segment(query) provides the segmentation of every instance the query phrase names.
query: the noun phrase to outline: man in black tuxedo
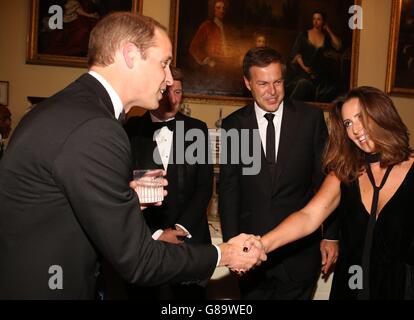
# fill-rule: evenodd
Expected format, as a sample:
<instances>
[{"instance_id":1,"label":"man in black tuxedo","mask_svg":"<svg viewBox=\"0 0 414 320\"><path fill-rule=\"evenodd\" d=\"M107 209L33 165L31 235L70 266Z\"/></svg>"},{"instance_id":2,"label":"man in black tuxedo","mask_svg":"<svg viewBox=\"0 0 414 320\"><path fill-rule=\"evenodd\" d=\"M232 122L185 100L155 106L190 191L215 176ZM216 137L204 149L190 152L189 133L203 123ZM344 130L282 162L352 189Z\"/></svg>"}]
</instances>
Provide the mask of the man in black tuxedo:
<instances>
[{"instance_id":1,"label":"man in black tuxedo","mask_svg":"<svg viewBox=\"0 0 414 320\"><path fill-rule=\"evenodd\" d=\"M173 84L168 86L158 109L147 112L141 117L130 118L126 125L126 129L131 141L131 147L134 169L164 169L167 173L166 177L168 181L167 189L168 193L161 206L154 206L144 211L144 217L153 234L152 238L176 244L189 243L211 244L206 210L212 193L213 173L213 166L209 160L208 131L206 124L199 120L189 117L178 112L182 101L183 89L183 76L180 69L172 67ZM205 283L185 283L174 285L166 285L155 289L159 298L164 299L205 299ZM185 157L181 163L177 160L193 142L200 143L204 154L196 163L189 163ZM195 138L185 142L184 136L191 130L196 130L203 134L202 141ZM148 290L144 290L145 298L149 298ZM157 161L153 157L154 152L161 161ZM178 138L183 143L176 143ZM185 148L180 151L180 144Z\"/></svg>"},{"instance_id":2,"label":"man in black tuxedo","mask_svg":"<svg viewBox=\"0 0 414 320\"><path fill-rule=\"evenodd\" d=\"M323 179L321 160L327 133L323 115L321 111L297 102L284 101L284 87L283 83L285 67L282 63L280 54L270 48L253 48L247 52L243 62L244 82L254 97L254 102L228 116L223 122L223 130L233 129L240 133L245 129L249 130L248 139L243 140L241 133L239 142L232 142L231 135L223 135L222 147L228 161L220 167L219 209L224 239L228 239L241 232L246 232L261 235L272 229L290 214L305 205L320 185ZM320 271L321 260L320 245L323 256L324 271L327 271L337 255L337 243L325 240L320 243L320 233L315 233L273 253L265 264L249 273L239 281L242 297L248 299L310 299ZM232 151L234 143L238 143L241 155L253 151L253 163L246 163L231 164ZM336 228L333 222L323 235L327 239L336 239Z\"/></svg>"},{"instance_id":3,"label":"man in black tuxedo","mask_svg":"<svg viewBox=\"0 0 414 320\"><path fill-rule=\"evenodd\" d=\"M173 83L169 66L172 54L171 43L164 28L153 19L141 15L121 12L109 15L99 21L90 36L88 61L89 71L60 92L36 106L22 119L12 135L8 148L0 164L0 299L93 299L101 258L106 259L126 281L140 285L155 285L170 281L180 281L209 278L217 264L245 269L265 258L260 249L253 245L248 253L242 251L243 234L229 243L216 247L209 245L195 247L188 245L177 246L160 241L154 241L141 213L137 195L132 189L138 185L130 183L132 173L130 145L127 135L118 119L134 105L149 109L156 109L167 84ZM260 245L254 241L250 244Z\"/></svg>"},{"instance_id":4,"label":"man in black tuxedo","mask_svg":"<svg viewBox=\"0 0 414 320\"><path fill-rule=\"evenodd\" d=\"M2 157L4 150L4 139L7 139L10 133L11 129L11 115L10 111L6 106L0 105L0 161Z\"/></svg>"}]
</instances>

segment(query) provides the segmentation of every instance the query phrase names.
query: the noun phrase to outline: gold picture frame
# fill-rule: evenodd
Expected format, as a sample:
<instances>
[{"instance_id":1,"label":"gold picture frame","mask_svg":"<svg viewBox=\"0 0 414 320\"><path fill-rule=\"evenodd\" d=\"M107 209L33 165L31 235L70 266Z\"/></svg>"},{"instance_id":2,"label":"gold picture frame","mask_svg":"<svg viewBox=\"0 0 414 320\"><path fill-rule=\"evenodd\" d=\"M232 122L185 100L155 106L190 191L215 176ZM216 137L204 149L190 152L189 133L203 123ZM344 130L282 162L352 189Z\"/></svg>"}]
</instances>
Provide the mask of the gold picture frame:
<instances>
[{"instance_id":1,"label":"gold picture frame","mask_svg":"<svg viewBox=\"0 0 414 320\"><path fill-rule=\"evenodd\" d=\"M388 56L386 82L385 90L388 94L410 96L414 96L414 0L392 0L392 7Z\"/></svg>"},{"instance_id":2,"label":"gold picture frame","mask_svg":"<svg viewBox=\"0 0 414 320\"><path fill-rule=\"evenodd\" d=\"M170 34L173 44L173 53L174 59L173 64L183 69L185 77L185 101L204 104L227 105L234 105L241 106L252 100L249 93L242 84L244 92L235 94L223 91L219 92L213 89L208 92L194 86L194 78L197 72L190 68L188 63L191 59L189 49L193 38L198 28L211 10L213 0L171 0L170 15ZM286 47L279 46L274 42L269 44L284 55L289 50L286 45L290 47L294 41L294 37L298 34L309 21L303 21L310 17L313 10L318 9L322 10L327 9L332 14L329 19L336 27L341 20L343 32L347 32L345 36L347 46L340 58L347 61L346 72L346 88L343 93L357 85L358 62L360 33L359 29L350 30L348 22L352 15L347 12L351 5L360 5L361 0L338 0L327 2L323 2L311 0L287 0L282 3L289 3L299 9L288 13L293 17L297 17L297 28L290 26L286 26L286 30L290 31L291 37L284 40ZM267 34L281 34L277 28L271 28L258 25L242 25L246 22L239 22L235 12L232 18L234 29L242 30L238 34L250 33L254 30L262 32L267 30ZM272 1L250 0L223 0L230 5L229 13L234 5L239 15L244 6L251 6L253 2L260 6L263 2L271 5ZM323 109L329 109L332 104L319 101L307 101L312 104ZM241 63L240 65L240 83L242 83ZM241 61L244 54L236 57ZM313 3L319 7L310 8ZM336 17L335 13L340 13L341 17ZM212 78L213 83L217 79ZM268 37L273 40L274 36Z\"/></svg>"},{"instance_id":3,"label":"gold picture frame","mask_svg":"<svg viewBox=\"0 0 414 320\"><path fill-rule=\"evenodd\" d=\"M27 36L27 42L26 63L31 64L49 65L73 67L87 67L86 55L88 38L91 30L96 22L107 13L115 11L121 11L142 12L143 0L128 0L114 1L96 2L92 0L87 1L55 0L30 0L31 6L29 28ZM54 4L61 8L63 15L63 28L54 30L50 29L48 21L52 15L49 10ZM81 8L85 15L77 14L75 8ZM65 18L72 21L65 23Z\"/></svg>"}]
</instances>

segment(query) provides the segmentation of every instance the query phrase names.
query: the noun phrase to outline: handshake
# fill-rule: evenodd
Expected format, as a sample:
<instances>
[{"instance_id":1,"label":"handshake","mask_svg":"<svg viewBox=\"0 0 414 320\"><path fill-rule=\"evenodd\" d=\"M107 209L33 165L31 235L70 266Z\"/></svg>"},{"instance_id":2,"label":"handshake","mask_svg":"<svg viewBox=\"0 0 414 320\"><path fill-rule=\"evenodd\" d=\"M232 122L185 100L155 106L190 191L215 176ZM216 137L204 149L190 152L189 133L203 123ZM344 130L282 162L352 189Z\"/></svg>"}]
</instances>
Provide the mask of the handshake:
<instances>
[{"instance_id":1,"label":"handshake","mask_svg":"<svg viewBox=\"0 0 414 320\"><path fill-rule=\"evenodd\" d=\"M242 274L254 267L259 265L264 261L266 261L267 257L263 245L259 236L249 235L243 233L231 239L226 243L219 244L221 255L219 266L226 266L232 271L238 274ZM143 195L151 194L150 190L146 192L140 189L140 179L135 180L130 182L130 186L137 194L141 204L141 210L145 209L148 205L161 205L162 201L155 200L153 201L145 201ZM145 176L154 177L164 177L167 173L162 170L146 170L149 171L143 175ZM159 183L164 197L168 194L165 190L162 190L168 183L166 179L162 178ZM172 234L174 241L163 239L161 240L173 243L179 243L183 241L177 241L177 234L175 230ZM171 238L171 230L164 230L165 236L169 233Z\"/></svg>"},{"instance_id":2,"label":"handshake","mask_svg":"<svg viewBox=\"0 0 414 320\"><path fill-rule=\"evenodd\" d=\"M240 275L241 275L252 268L260 265L264 261L266 261L267 257L259 236L249 235L243 233L231 239L226 243L223 243L219 245L221 253L221 258L219 266L226 266L232 271Z\"/></svg>"}]
</instances>

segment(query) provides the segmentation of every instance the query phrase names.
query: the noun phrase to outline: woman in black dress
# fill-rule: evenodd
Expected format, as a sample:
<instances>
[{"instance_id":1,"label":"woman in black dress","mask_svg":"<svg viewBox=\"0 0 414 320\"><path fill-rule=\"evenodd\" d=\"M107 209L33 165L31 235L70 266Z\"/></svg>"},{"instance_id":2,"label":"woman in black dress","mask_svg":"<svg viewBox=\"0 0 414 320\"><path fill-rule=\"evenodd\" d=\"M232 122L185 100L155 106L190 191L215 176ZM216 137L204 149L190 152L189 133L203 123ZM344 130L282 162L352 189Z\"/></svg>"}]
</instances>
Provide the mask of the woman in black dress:
<instances>
[{"instance_id":1,"label":"woman in black dress","mask_svg":"<svg viewBox=\"0 0 414 320\"><path fill-rule=\"evenodd\" d=\"M379 90L371 87L361 87L350 91L347 95L336 103L329 116L330 134L324 158L324 168L328 174L319 191L305 207L293 215L289 216L283 223L262 237L262 243L267 253L287 243L307 235L315 231L337 206L341 205L340 234L339 240L340 252L336 265L330 299L414 299L414 210L412 204L414 185L413 152L409 145L408 131L397 112L391 99Z\"/></svg>"}]
</instances>

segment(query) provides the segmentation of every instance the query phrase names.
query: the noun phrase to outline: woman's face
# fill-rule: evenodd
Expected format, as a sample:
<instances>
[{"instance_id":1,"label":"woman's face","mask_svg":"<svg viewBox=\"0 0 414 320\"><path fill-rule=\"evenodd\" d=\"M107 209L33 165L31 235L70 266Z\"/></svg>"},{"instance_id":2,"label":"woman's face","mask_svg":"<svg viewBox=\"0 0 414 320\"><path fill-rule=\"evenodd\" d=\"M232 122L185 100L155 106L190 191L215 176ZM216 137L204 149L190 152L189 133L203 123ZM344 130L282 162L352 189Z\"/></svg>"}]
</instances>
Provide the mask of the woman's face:
<instances>
[{"instance_id":1,"label":"woman's face","mask_svg":"<svg viewBox=\"0 0 414 320\"><path fill-rule=\"evenodd\" d=\"M226 9L224 2L220 1L219 1L215 3L215 9L214 7L215 17L216 17L221 20L223 20L225 15Z\"/></svg>"},{"instance_id":2,"label":"woman's face","mask_svg":"<svg viewBox=\"0 0 414 320\"><path fill-rule=\"evenodd\" d=\"M366 131L363 124L361 107L357 98L352 98L344 103L341 111L343 123L348 135L349 139L353 141L361 150L367 153L375 153L375 145Z\"/></svg>"},{"instance_id":3,"label":"woman's face","mask_svg":"<svg viewBox=\"0 0 414 320\"><path fill-rule=\"evenodd\" d=\"M314 28L318 29L322 29L324 24L324 20L321 14L319 13L314 13L312 18L313 26Z\"/></svg>"}]
</instances>

